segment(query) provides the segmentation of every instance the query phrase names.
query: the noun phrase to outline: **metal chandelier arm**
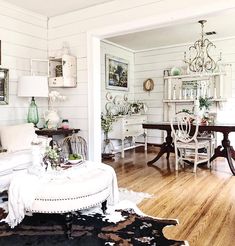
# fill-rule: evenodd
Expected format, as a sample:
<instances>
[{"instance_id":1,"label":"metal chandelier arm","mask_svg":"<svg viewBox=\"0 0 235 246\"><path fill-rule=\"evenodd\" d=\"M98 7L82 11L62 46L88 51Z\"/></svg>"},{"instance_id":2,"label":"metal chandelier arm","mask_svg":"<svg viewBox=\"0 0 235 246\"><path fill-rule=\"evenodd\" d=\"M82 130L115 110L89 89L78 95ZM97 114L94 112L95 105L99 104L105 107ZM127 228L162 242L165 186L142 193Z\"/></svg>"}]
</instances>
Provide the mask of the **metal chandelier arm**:
<instances>
[{"instance_id":1,"label":"metal chandelier arm","mask_svg":"<svg viewBox=\"0 0 235 246\"><path fill-rule=\"evenodd\" d=\"M201 25L201 39L197 40L193 45L189 47L189 52L191 55L192 51L195 55L193 58L189 57L189 59L187 59L186 52L184 52L184 59L183 61L189 66L189 70L193 72L213 72L217 67L218 62L221 61L221 54L220 52L220 56L217 61L214 60L210 54L210 50L212 47L216 50L216 46L207 38L204 38L205 33L204 32L204 23L206 23L206 20L200 20L199 22Z\"/></svg>"}]
</instances>

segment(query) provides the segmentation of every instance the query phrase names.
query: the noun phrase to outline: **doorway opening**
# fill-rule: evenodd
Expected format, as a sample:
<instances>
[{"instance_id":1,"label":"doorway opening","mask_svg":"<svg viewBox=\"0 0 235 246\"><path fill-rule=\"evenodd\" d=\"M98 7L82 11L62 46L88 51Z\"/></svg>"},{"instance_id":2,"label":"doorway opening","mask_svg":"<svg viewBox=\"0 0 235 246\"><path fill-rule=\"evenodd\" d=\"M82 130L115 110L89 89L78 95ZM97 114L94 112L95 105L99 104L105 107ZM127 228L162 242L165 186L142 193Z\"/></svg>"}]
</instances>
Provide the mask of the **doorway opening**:
<instances>
[{"instance_id":1,"label":"doorway opening","mask_svg":"<svg viewBox=\"0 0 235 246\"><path fill-rule=\"evenodd\" d=\"M196 13L198 14L190 17L188 16L182 19L182 16L175 16L173 25L170 17L159 20L158 18L149 20L149 19L140 20L111 27L103 29L98 29L90 31L87 35L88 67L88 92L89 90L88 99L88 106L89 104L88 113L88 121L89 140L88 138L89 146L89 159L95 161L101 161L101 121L100 117L101 113L101 97L100 93L101 89L101 83L106 83L103 81L101 81L101 54L100 50L101 46L101 40L108 38L125 34L129 33L133 33L145 30L149 30L155 28L160 28L174 25L179 24L192 22L193 19L196 23L199 18L201 18L213 13L212 8L210 13Z\"/></svg>"}]
</instances>

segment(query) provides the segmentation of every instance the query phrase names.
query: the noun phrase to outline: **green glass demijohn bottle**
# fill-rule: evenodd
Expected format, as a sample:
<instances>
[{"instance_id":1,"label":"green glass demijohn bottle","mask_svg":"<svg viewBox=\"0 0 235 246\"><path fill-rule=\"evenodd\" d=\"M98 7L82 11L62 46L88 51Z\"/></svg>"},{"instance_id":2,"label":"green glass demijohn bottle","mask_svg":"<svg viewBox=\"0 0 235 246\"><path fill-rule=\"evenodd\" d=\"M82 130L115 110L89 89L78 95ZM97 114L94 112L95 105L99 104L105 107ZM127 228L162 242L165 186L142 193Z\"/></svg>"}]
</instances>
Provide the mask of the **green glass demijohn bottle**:
<instances>
[{"instance_id":1,"label":"green glass demijohn bottle","mask_svg":"<svg viewBox=\"0 0 235 246\"><path fill-rule=\"evenodd\" d=\"M34 97L33 96L29 107L28 113L28 117L27 119L28 123L33 123L36 128L37 123L39 122L38 109L36 104L35 101Z\"/></svg>"}]
</instances>

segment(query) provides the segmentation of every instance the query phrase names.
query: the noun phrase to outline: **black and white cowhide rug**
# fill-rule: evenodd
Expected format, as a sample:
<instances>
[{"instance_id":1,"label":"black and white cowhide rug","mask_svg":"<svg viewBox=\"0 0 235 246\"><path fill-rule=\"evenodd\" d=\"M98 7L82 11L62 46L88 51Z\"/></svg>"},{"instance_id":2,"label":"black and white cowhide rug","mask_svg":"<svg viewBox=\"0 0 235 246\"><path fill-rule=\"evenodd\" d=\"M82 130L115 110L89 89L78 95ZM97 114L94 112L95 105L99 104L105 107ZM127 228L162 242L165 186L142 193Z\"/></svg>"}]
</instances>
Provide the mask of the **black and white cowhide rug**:
<instances>
[{"instance_id":1,"label":"black and white cowhide rug","mask_svg":"<svg viewBox=\"0 0 235 246\"><path fill-rule=\"evenodd\" d=\"M148 216L142 213L135 204L129 201L122 201L115 207L109 207L105 215L103 214L101 209L99 207L81 212L73 212L73 218L72 239L69 241L65 235L65 221L64 216L57 214L33 214L33 216L26 216L22 223L13 229L3 222L0 223L0 245L9 246L17 245L48 246L52 245L61 246L73 245L80 246L96 246L111 245L113 246L120 245L124 246L129 245L138 246L147 245L156 246L160 245L165 246L189 245L186 241L180 241L166 238L163 233L163 228L167 226L174 226L178 224L177 220L173 219L161 219ZM0 220L6 216L3 209L0 209Z\"/></svg>"}]
</instances>

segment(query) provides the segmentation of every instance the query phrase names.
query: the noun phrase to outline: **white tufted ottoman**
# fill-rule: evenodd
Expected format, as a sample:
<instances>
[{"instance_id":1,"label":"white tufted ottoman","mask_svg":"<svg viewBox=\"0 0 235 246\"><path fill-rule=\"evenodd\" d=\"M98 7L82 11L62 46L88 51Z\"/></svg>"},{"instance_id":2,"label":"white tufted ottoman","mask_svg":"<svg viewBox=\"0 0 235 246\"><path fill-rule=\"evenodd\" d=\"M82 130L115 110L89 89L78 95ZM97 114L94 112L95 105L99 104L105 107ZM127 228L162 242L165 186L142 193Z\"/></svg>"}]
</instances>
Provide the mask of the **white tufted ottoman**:
<instances>
[{"instance_id":1,"label":"white tufted ottoman","mask_svg":"<svg viewBox=\"0 0 235 246\"><path fill-rule=\"evenodd\" d=\"M66 215L66 232L68 237L71 238L72 222L72 211L76 211L81 210L101 204L103 212L105 213L107 201L111 204L115 204L118 200L118 191L116 175L112 167L101 163L97 164L93 162L86 161L86 162L77 167L73 167L63 171L45 172L35 173L31 170L27 173L14 178L11 183L9 191L9 200L8 204L9 212L6 221L12 228L20 222L24 216L23 211L26 210L33 213L58 213Z\"/></svg>"},{"instance_id":2,"label":"white tufted ottoman","mask_svg":"<svg viewBox=\"0 0 235 246\"><path fill-rule=\"evenodd\" d=\"M107 201L111 194L113 189L113 172L105 165L98 165L94 163L88 162L78 167L74 167L69 170L65 170L61 176L59 175L55 178L44 183L37 194L30 212L37 213L62 213L66 215L66 231L68 238L71 238L72 222L72 211L77 211L102 204L102 209L105 213Z\"/></svg>"}]
</instances>

